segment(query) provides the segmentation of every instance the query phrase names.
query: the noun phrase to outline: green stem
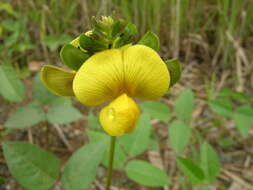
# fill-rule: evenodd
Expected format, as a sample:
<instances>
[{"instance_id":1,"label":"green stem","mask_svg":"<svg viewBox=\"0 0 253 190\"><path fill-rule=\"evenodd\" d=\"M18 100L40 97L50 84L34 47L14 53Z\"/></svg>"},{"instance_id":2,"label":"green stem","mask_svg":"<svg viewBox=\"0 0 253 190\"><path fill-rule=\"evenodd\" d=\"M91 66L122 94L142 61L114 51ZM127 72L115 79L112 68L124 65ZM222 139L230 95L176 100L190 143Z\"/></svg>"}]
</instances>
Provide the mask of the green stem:
<instances>
[{"instance_id":1,"label":"green stem","mask_svg":"<svg viewBox=\"0 0 253 190\"><path fill-rule=\"evenodd\" d=\"M114 156L115 148L116 138L115 136L111 136L110 147L109 163L107 178L107 181L106 190L110 190L110 187L112 179L112 172L113 166Z\"/></svg>"}]
</instances>

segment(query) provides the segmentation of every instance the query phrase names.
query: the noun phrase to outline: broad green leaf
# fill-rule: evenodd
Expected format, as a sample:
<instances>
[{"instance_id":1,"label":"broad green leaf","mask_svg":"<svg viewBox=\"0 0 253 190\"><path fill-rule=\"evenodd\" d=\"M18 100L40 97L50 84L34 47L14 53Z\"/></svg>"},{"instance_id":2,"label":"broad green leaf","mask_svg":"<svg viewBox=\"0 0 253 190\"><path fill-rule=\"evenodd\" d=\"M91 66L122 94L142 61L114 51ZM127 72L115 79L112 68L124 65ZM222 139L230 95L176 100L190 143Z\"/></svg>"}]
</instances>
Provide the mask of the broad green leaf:
<instances>
[{"instance_id":1,"label":"broad green leaf","mask_svg":"<svg viewBox=\"0 0 253 190\"><path fill-rule=\"evenodd\" d=\"M155 51L159 51L160 47L160 41L158 36L154 33L150 31L148 31L141 39L138 43L139 44L147 46L155 50Z\"/></svg>"},{"instance_id":2,"label":"broad green leaf","mask_svg":"<svg viewBox=\"0 0 253 190\"><path fill-rule=\"evenodd\" d=\"M158 149L160 149L158 140L156 139L151 138L150 141L149 146L149 150L158 151L160 150Z\"/></svg>"},{"instance_id":3,"label":"broad green leaf","mask_svg":"<svg viewBox=\"0 0 253 190\"><path fill-rule=\"evenodd\" d=\"M60 96L75 96L74 92L73 91L73 80L75 76L75 72L67 71L57 67L49 65L45 65L42 67L41 74L41 79L44 85L52 92Z\"/></svg>"},{"instance_id":4,"label":"broad green leaf","mask_svg":"<svg viewBox=\"0 0 253 190\"><path fill-rule=\"evenodd\" d=\"M233 110L232 109L232 105L231 101L230 101L227 99L215 99L213 100L209 100L208 103L209 107L213 110L212 111L225 117L231 117L232 115Z\"/></svg>"},{"instance_id":5,"label":"broad green leaf","mask_svg":"<svg viewBox=\"0 0 253 190\"><path fill-rule=\"evenodd\" d=\"M73 154L72 156L67 162L65 166L62 178L62 182L66 190L80 190L88 188L96 177L96 171L100 162L102 161L105 151L107 147L107 143L104 142L106 141L101 140L100 142L86 145Z\"/></svg>"},{"instance_id":6,"label":"broad green leaf","mask_svg":"<svg viewBox=\"0 0 253 190\"><path fill-rule=\"evenodd\" d=\"M49 47L50 51L54 51L61 45L63 45L69 43L72 39L72 37L66 34L63 34L59 35L50 35L45 37L42 42L47 46Z\"/></svg>"},{"instance_id":7,"label":"broad green leaf","mask_svg":"<svg viewBox=\"0 0 253 190\"><path fill-rule=\"evenodd\" d=\"M39 73L34 77L32 93L33 97L38 103L43 104L50 104L58 98L59 97L55 95L48 90L43 84L40 78L40 74Z\"/></svg>"},{"instance_id":8,"label":"broad green leaf","mask_svg":"<svg viewBox=\"0 0 253 190\"><path fill-rule=\"evenodd\" d=\"M12 65L8 64L1 64L0 67L0 94L6 99L11 102L18 102L22 101L25 95L25 91L24 87L22 83L19 79Z\"/></svg>"},{"instance_id":9,"label":"broad green leaf","mask_svg":"<svg viewBox=\"0 0 253 190\"><path fill-rule=\"evenodd\" d=\"M89 141L90 144L97 143L101 141L103 141L107 143L108 145L110 140L110 139L108 135L104 133L96 131L90 130L89 129L87 133Z\"/></svg>"},{"instance_id":10,"label":"broad green leaf","mask_svg":"<svg viewBox=\"0 0 253 190\"><path fill-rule=\"evenodd\" d=\"M46 114L48 121L52 124L64 124L79 120L82 118L82 115L79 110L74 107L71 105L55 105L57 106L52 106L48 109L47 116Z\"/></svg>"},{"instance_id":11,"label":"broad green leaf","mask_svg":"<svg viewBox=\"0 0 253 190\"><path fill-rule=\"evenodd\" d=\"M172 59L167 61L166 60L166 64L168 68L170 75L170 87L171 87L180 79L181 75L181 66L179 61L177 60L179 59Z\"/></svg>"},{"instance_id":12,"label":"broad green leaf","mask_svg":"<svg viewBox=\"0 0 253 190\"><path fill-rule=\"evenodd\" d=\"M178 98L177 99L175 104L175 108L176 116L180 119L188 121L191 119L192 114L194 107L194 102L195 102L193 93L191 89L187 89L183 91L182 91Z\"/></svg>"},{"instance_id":13,"label":"broad green leaf","mask_svg":"<svg viewBox=\"0 0 253 190\"><path fill-rule=\"evenodd\" d=\"M58 97L51 102L52 107L53 106L62 105L72 105L72 101L71 98L67 97L62 97L60 96Z\"/></svg>"},{"instance_id":14,"label":"broad green leaf","mask_svg":"<svg viewBox=\"0 0 253 190\"><path fill-rule=\"evenodd\" d=\"M211 182L219 175L220 169L220 164L218 156L214 149L213 150L212 146L205 142L205 143L201 145L201 154L200 158L201 164L201 168L203 169L205 176L205 180L209 181L207 182Z\"/></svg>"},{"instance_id":15,"label":"broad green leaf","mask_svg":"<svg viewBox=\"0 0 253 190\"><path fill-rule=\"evenodd\" d=\"M171 115L169 107L165 104L155 101L147 101L141 104L141 106L142 110L150 115L150 117L163 121L168 121Z\"/></svg>"},{"instance_id":16,"label":"broad green leaf","mask_svg":"<svg viewBox=\"0 0 253 190\"><path fill-rule=\"evenodd\" d=\"M147 162L139 160L132 160L127 164L126 169L127 176L134 181L140 184L141 184L152 187L159 187L163 186L168 185L172 182L171 181L169 177L166 173L159 168L158 168Z\"/></svg>"},{"instance_id":17,"label":"broad green leaf","mask_svg":"<svg viewBox=\"0 0 253 190\"><path fill-rule=\"evenodd\" d=\"M219 92L219 96L226 97L230 97L236 100L237 100L241 101L246 102L250 101L250 97L244 93L238 92L235 91L228 88L225 88L220 91Z\"/></svg>"},{"instance_id":18,"label":"broad green leaf","mask_svg":"<svg viewBox=\"0 0 253 190\"><path fill-rule=\"evenodd\" d=\"M62 62L70 68L74 70L78 70L81 66L89 57L90 56L79 49L70 44L67 44L61 49L60 54L60 55Z\"/></svg>"},{"instance_id":19,"label":"broad green leaf","mask_svg":"<svg viewBox=\"0 0 253 190\"><path fill-rule=\"evenodd\" d=\"M101 129L99 121L98 116L94 115L91 110L88 115L88 128L91 129Z\"/></svg>"},{"instance_id":20,"label":"broad green leaf","mask_svg":"<svg viewBox=\"0 0 253 190\"><path fill-rule=\"evenodd\" d=\"M174 122L170 125L168 132L169 136L169 143L173 148L177 154L183 153L182 152L189 142L191 135L191 129L186 125L182 122L177 120L176 121L172 121Z\"/></svg>"},{"instance_id":21,"label":"broad green leaf","mask_svg":"<svg viewBox=\"0 0 253 190\"><path fill-rule=\"evenodd\" d=\"M146 151L150 142L151 128L150 119L148 115L144 113L145 114L142 114L139 120L134 132L130 134L126 134L119 138L118 143L122 144L124 147L124 148L128 154L134 156L142 153Z\"/></svg>"},{"instance_id":22,"label":"broad green leaf","mask_svg":"<svg viewBox=\"0 0 253 190\"><path fill-rule=\"evenodd\" d=\"M242 136L246 137L248 135L249 129L253 124L253 107L247 106L241 106L236 109L233 116L236 124L237 129L239 130Z\"/></svg>"},{"instance_id":23,"label":"broad green leaf","mask_svg":"<svg viewBox=\"0 0 253 190\"><path fill-rule=\"evenodd\" d=\"M195 185L199 183L204 180L204 174L201 168L195 163L190 159L181 157L177 157L176 159L177 165L180 170L189 180L193 185Z\"/></svg>"},{"instance_id":24,"label":"broad green leaf","mask_svg":"<svg viewBox=\"0 0 253 190\"><path fill-rule=\"evenodd\" d=\"M56 181L59 175L60 169L60 163L58 159L52 154L32 144L17 142L10 142L8 143L4 143L3 146L4 156L8 166L9 170L19 183L23 186L28 190L46 190L50 188Z\"/></svg>"},{"instance_id":25,"label":"broad green leaf","mask_svg":"<svg viewBox=\"0 0 253 190\"><path fill-rule=\"evenodd\" d=\"M33 105L27 105L29 106L19 107L18 107L17 111L13 112L8 118L4 125L5 127L10 128L25 128L33 126L44 120L45 120L45 114L43 110L39 107L31 106Z\"/></svg>"}]
</instances>

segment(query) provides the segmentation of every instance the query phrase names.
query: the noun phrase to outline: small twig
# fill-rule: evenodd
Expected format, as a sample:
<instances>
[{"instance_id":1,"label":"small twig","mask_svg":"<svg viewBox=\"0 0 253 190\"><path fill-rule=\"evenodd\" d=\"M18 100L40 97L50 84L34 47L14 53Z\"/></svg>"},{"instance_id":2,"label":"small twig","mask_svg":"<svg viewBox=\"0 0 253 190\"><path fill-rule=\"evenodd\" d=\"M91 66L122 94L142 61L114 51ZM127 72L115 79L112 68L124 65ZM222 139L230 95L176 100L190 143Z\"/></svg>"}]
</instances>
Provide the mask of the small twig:
<instances>
[{"instance_id":1,"label":"small twig","mask_svg":"<svg viewBox=\"0 0 253 190\"><path fill-rule=\"evenodd\" d=\"M29 127L27 131L28 133L28 139L29 143L34 144L32 132L32 129L30 128Z\"/></svg>"},{"instance_id":2,"label":"small twig","mask_svg":"<svg viewBox=\"0 0 253 190\"><path fill-rule=\"evenodd\" d=\"M98 189L102 190L106 190L105 189L102 185L98 180L95 180L94 183L97 188L98 186Z\"/></svg>"},{"instance_id":3,"label":"small twig","mask_svg":"<svg viewBox=\"0 0 253 190\"><path fill-rule=\"evenodd\" d=\"M241 178L229 171L225 169L220 170L226 175L231 178L235 181L242 185L243 186L248 189L251 190L253 189L253 186L245 181Z\"/></svg>"},{"instance_id":4,"label":"small twig","mask_svg":"<svg viewBox=\"0 0 253 190\"><path fill-rule=\"evenodd\" d=\"M54 127L56 130L60 138L65 145L68 149L70 151L74 150L73 149L73 148L70 144L63 132L61 128L57 125L54 125Z\"/></svg>"}]
</instances>

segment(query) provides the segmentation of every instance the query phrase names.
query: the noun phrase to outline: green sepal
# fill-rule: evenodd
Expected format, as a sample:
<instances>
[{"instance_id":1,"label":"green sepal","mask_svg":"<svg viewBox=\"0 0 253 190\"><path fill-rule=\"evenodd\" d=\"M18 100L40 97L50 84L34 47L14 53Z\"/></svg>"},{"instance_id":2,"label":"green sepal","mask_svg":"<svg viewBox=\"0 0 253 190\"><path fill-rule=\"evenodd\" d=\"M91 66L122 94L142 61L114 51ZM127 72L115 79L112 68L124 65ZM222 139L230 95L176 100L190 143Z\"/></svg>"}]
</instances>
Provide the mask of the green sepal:
<instances>
[{"instance_id":1,"label":"green sepal","mask_svg":"<svg viewBox=\"0 0 253 190\"><path fill-rule=\"evenodd\" d=\"M131 43L137 34L138 32L136 26L133 24L130 23L126 25L123 32L114 42L113 47L115 48L119 48L127 44Z\"/></svg>"},{"instance_id":2,"label":"green sepal","mask_svg":"<svg viewBox=\"0 0 253 190\"><path fill-rule=\"evenodd\" d=\"M90 56L79 49L70 44L65 44L67 45L64 45L60 52L60 55L62 62L70 68L74 70L78 70L81 66L89 57Z\"/></svg>"},{"instance_id":3,"label":"green sepal","mask_svg":"<svg viewBox=\"0 0 253 190\"><path fill-rule=\"evenodd\" d=\"M155 50L155 51L159 51L160 47L160 41L158 36L154 33L150 31L148 31L141 39L138 43L139 44L147 46Z\"/></svg>"},{"instance_id":4,"label":"green sepal","mask_svg":"<svg viewBox=\"0 0 253 190\"><path fill-rule=\"evenodd\" d=\"M97 52L107 49L107 45L99 42L98 41L93 39L93 38L88 36L84 34L81 34L79 40L80 46L87 51L92 54L96 52Z\"/></svg>"},{"instance_id":5,"label":"green sepal","mask_svg":"<svg viewBox=\"0 0 253 190\"><path fill-rule=\"evenodd\" d=\"M125 28L124 35L125 33L124 37L126 41L126 43L130 43L131 39L132 41L133 39L137 34L138 31L137 30L136 26L133 24L130 23L126 25Z\"/></svg>"},{"instance_id":6,"label":"green sepal","mask_svg":"<svg viewBox=\"0 0 253 190\"><path fill-rule=\"evenodd\" d=\"M118 36L123 33L125 24L122 20L117 20L112 26L111 37L114 38Z\"/></svg>"},{"instance_id":7,"label":"green sepal","mask_svg":"<svg viewBox=\"0 0 253 190\"><path fill-rule=\"evenodd\" d=\"M171 77L170 83L170 87L171 87L180 79L181 75L181 65L179 61L177 60L179 59L170 59L172 60L168 60L165 62L167 66L170 73L170 79Z\"/></svg>"}]
</instances>

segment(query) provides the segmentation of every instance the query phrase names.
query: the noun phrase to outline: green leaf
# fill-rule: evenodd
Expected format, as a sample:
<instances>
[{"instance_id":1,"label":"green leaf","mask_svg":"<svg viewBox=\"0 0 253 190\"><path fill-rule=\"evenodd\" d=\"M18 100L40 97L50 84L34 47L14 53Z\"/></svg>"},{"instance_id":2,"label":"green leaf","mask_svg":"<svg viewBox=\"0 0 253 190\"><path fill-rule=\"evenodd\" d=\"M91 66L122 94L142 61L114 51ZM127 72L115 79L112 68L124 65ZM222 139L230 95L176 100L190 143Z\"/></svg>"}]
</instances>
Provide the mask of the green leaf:
<instances>
[{"instance_id":1,"label":"green leaf","mask_svg":"<svg viewBox=\"0 0 253 190\"><path fill-rule=\"evenodd\" d=\"M89 53L93 53L101 51L107 49L107 45L99 42L95 40L91 37L84 34L81 34L79 40L80 46L84 49L88 51Z\"/></svg>"},{"instance_id":2,"label":"green leaf","mask_svg":"<svg viewBox=\"0 0 253 190\"><path fill-rule=\"evenodd\" d=\"M31 106L33 105L27 105L29 106L19 107L18 107L17 111L13 112L8 118L4 125L5 127L10 128L25 128L33 126L44 120L45 120L45 114L43 110L39 107Z\"/></svg>"},{"instance_id":3,"label":"green leaf","mask_svg":"<svg viewBox=\"0 0 253 190\"><path fill-rule=\"evenodd\" d=\"M102 161L107 146L106 142L102 140L97 143L90 144L86 145L73 154L72 156L67 162L65 166L62 178L62 182L64 186L67 190L78 190L85 189L89 187L96 176L96 171L100 162Z\"/></svg>"},{"instance_id":4,"label":"green leaf","mask_svg":"<svg viewBox=\"0 0 253 190\"><path fill-rule=\"evenodd\" d=\"M176 116L180 119L189 121L191 118L194 107L194 102L195 102L193 93L191 89L187 89L183 91L182 91L178 98L177 99L175 104L175 108Z\"/></svg>"},{"instance_id":5,"label":"green leaf","mask_svg":"<svg viewBox=\"0 0 253 190\"><path fill-rule=\"evenodd\" d=\"M155 50L155 51L159 51L160 47L160 41L158 36L154 33L150 31L148 31L141 39L138 43L139 44L147 46Z\"/></svg>"},{"instance_id":6,"label":"green leaf","mask_svg":"<svg viewBox=\"0 0 253 190\"><path fill-rule=\"evenodd\" d=\"M239 106L235 111L233 116L236 124L237 129L238 129L242 136L246 137L247 136L248 136L249 129L253 124L253 108L249 106Z\"/></svg>"},{"instance_id":7,"label":"green leaf","mask_svg":"<svg viewBox=\"0 0 253 190\"><path fill-rule=\"evenodd\" d=\"M2 176L0 176L0 185L4 184L5 182L5 178Z\"/></svg>"},{"instance_id":8,"label":"green leaf","mask_svg":"<svg viewBox=\"0 0 253 190\"><path fill-rule=\"evenodd\" d=\"M58 105L50 107L47 113L47 117L48 121L52 124L64 124L79 120L80 119L82 118L82 115L79 110L74 107L71 105Z\"/></svg>"},{"instance_id":9,"label":"green leaf","mask_svg":"<svg viewBox=\"0 0 253 190\"><path fill-rule=\"evenodd\" d=\"M60 167L60 163L58 159L52 154L34 145L25 143L15 142L11 142L5 143L3 145L4 156L8 166L9 170L19 183L23 186L28 190L46 190L50 188L56 181L59 175Z\"/></svg>"},{"instance_id":10,"label":"green leaf","mask_svg":"<svg viewBox=\"0 0 253 190\"><path fill-rule=\"evenodd\" d=\"M89 55L83 52L77 48L72 45L68 44L67 44L61 49L60 54L60 55L62 62L70 68L74 70L78 70L82 65L89 57Z\"/></svg>"},{"instance_id":11,"label":"green leaf","mask_svg":"<svg viewBox=\"0 0 253 190\"><path fill-rule=\"evenodd\" d=\"M231 117L232 115L233 110L232 109L232 105L231 101L230 101L227 99L215 99L213 100L209 100L208 103L209 107L213 110L212 111L225 117Z\"/></svg>"},{"instance_id":12,"label":"green leaf","mask_svg":"<svg viewBox=\"0 0 253 190\"><path fill-rule=\"evenodd\" d=\"M237 143L233 138L228 136L229 137L226 137L220 138L218 142L220 146L224 147L222 148L227 148L237 144Z\"/></svg>"},{"instance_id":13,"label":"green leaf","mask_svg":"<svg viewBox=\"0 0 253 190\"><path fill-rule=\"evenodd\" d=\"M181 69L182 71L180 63L178 60L179 59L172 59L170 60L169 60L165 62L168 68L170 75L170 87L171 87L180 79L181 75Z\"/></svg>"},{"instance_id":14,"label":"green leaf","mask_svg":"<svg viewBox=\"0 0 253 190\"><path fill-rule=\"evenodd\" d=\"M12 5L10 3L0 2L0 13L2 10L7 12L9 14L14 16L18 16L18 15L13 9Z\"/></svg>"},{"instance_id":15,"label":"green leaf","mask_svg":"<svg viewBox=\"0 0 253 190\"><path fill-rule=\"evenodd\" d=\"M141 104L141 108L142 108L144 112L149 113L147 114L151 115L149 116L162 121L168 121L170 117L170 110L168 106L166 104L155 101L148 101Z\"/></svg>"},{"instance_id":16,"label":"green leaf","mask_svg":"<svg viewBox=\"0 0 253 190\"><path fill-rule=\"evenodd\" d=\"M200 155L201 161L201 167L203 170L205 175L205 179L209 182L211 182L219 175L220 169L220 164L218 156L214 149L213 150L212 146L205 142L205 143L201 145L201 157Z\"/></svg>"},{"instance_id":17,"label":"green leaf","mask_svg":"<svg viewBox=\"0 0 253 190\"><path fill-rule=\"evenodd\" d=\"M69 43L72 39L72 37L66 34L63 34L59 35L50 35L45 37L42 42L47 46L49 47L50 51L54 51L61 45L63 45Z\"/></svg>"},{"instance_id":18,"label":"green leaf","mask_svg":"<svg viewBox=\"0 0 253 190\"><path fill-rule=\"evenodd\" d=\"M119 20L115 22L114 23L112 26L111 37L114 38L119 35L123 32L124 26L125 25L122 20Z\"/></svg>"},{"instance_id":19,"label":"green leaf","mask_svg":"<svg viewBox=\"0 0 253 190\"><path fill-rule=\"evenodd\" d=\"M228 88L225 88L220 91L219 92L219 96L226 97L230 97L236 100L246 102L250 101L250 97L244 93L234 91Z\"/></svg>"},{"instance_id":20,"label":"green leaf","mask_svg":"<svg viewBox=\"0 0 253 190\"><path fill-rule=\"evenodd\" d=\"M148 115L144 113L141 116L134 132L130 134L126 134L119 138L119 143L123 145L127 153L133 156L140 154L146 151L147 150L149 145L151 132L151 128L150 119Z\"/></svg>"},{"instance_id":21,"label":"green leaf","mask_svg":"<svg viewBox=\"0 0 253 190\"><path fill-rule=\"evenodd\" d=\"M137 29L135 25L130 23L129 23L125 26L123 40L124 40L124 44L126 44L130 43L137 34Z\"/></svg>"},{"instance_id":22,"label":"green leaf","mask_svg":"<svg viewBox=\"0 0 253 190\"><path fill-rule=\"evenodd\" d=\"M91 129L101 129L101 128L98 117L95 115L90 111L88 115L88 128Z\"/></svg>"},{"instance_id":23,"label":"green leaf","mask_svg":"<svg viewBox=\"0 0 253 190\"><path fill-rule=\"evenodd\" d=\"M169 135L169 143L173 148L177 154L183 153L182 152L189 142L191 135L191 129L186 125L182 122L177 120L176 121L172 121L174 122L170 125L168 133Z\"/></svg>"},{"instance_id":24,"label":"green leaf","mask_svg":"<svg viewBox=\"0 0 253 190\"><path fill-rule=\"evenodd\" d=\"M52 93L46 88L45 87L42 83L42 82L40 78L40 74L38 73L35 77L33 81L33 87L32 91L33 99L35 99L38 103L43 104L50 104L58 98L58 96L57 96Z\"/></svg>"},{"instance_id":25,"label":"green leaf","mask_svg":"<svg viewBox=\"0 0 253 190\"><path fill-rule=\"evenodd\" d=\"M108 135L104 133L96 131L90 130L88 130L87 135L88 135L89 143L91 143L91 144L100 142L101 140L107 143L108 145L110 140L110 139Z\"/></svg>"},{"instance_id":26,"label":"green leaf","mask_svg":"<svg viewBox=\"0 0 253 190\"><path fill-rule=\"evenodd\" d=\"M134 181L140 184L141 184L152 187L159 187L167 185L169 185L171 182L170 178L168 177L166 173L159 168L158 168L147 162L139 160L132 160L127 164L126 169L127 176Z\"/></svg>"},{"instance_id":27,"label":"green leaf","mask_svg":"<svg viewBox=\"0 0 253 190\"><path fill-rule=\"evenodd\" d=\"M18 102L22 101L25 96L25 91L24 87L22 83L19 79L13 67L9 64L3 64L1 65L0 66L0 84L1 88L0 89L0 94L6 99L11 102Z\"/></svg>"},{"instance_id":28,"label":"green leaf","mask_svg":"<svg viewBox=\"0 0 253 190\"><path fill-rule=\"evenodd\" d=\"M190 181L193 185L195 185L199 183L204 180L204 174L201 168L190 159L186 158L178 157L176 159L177 165L180 170Z\"/></svg>"}]
</instances>

